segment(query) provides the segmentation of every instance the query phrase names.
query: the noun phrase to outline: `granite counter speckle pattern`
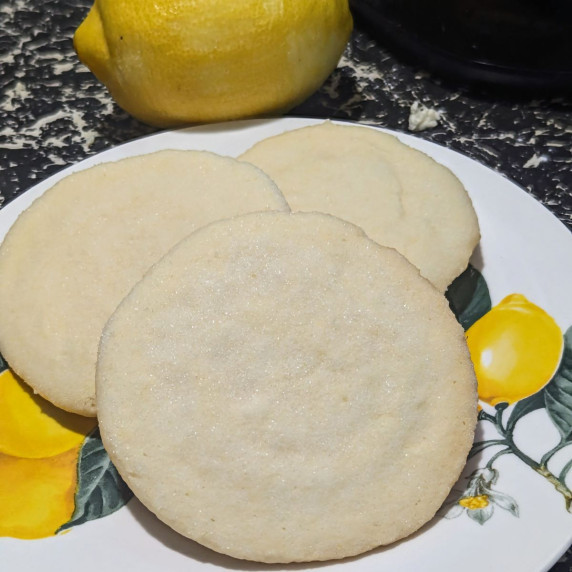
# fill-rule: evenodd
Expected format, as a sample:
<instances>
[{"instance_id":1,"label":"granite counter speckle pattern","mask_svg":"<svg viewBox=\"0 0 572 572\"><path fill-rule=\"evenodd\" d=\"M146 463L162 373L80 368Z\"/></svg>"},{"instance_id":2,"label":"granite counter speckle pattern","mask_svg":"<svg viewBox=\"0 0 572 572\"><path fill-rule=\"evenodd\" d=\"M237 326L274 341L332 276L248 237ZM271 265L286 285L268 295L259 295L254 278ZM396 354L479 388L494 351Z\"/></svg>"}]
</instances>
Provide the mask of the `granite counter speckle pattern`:
<instances>
[{"instance_id":1,"label":"granite counter speckle pattern","mask_svg":"<svg viewBox=\"0 0 572 572\"><path fill-rule=\"evenodd\" d=\"M533 99L513 94L489 93L453 85L403 61L389 52L367 32L357 28L337 69L318 92L290 114L355 120L400 131L407 132L411 106L416 102L439 112L440 118L435 127L421 131L417 135L465 154L494 169L516 182L545 205L572 231L572 99L564 97ZM72 35L92 4L89 0L48 0L42 1L0 0L0 203L6 204L30 187L66 166L117 144L152 133L154 129L133 119L115 105L106 90L78 60L73 49ZM572 556L570 552L552 569L559 572L572 570Z\"/></svg>"}]
</instances>

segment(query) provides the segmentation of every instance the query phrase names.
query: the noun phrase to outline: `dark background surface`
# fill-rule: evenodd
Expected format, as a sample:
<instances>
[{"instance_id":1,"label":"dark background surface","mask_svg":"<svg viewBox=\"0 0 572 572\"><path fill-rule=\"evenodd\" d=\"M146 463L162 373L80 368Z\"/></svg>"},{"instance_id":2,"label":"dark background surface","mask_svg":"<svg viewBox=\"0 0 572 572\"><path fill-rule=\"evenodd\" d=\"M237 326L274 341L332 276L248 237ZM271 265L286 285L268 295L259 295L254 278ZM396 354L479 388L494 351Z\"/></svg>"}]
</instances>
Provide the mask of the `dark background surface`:
<instances>
[{"instance_id":1,"label":"dark background surface","mask_svg":"<svg viewBox=\"0 0 572 572\"><path fill-rule=\"evenodd\" d=\"M356 120L407 133L411 105L417 102L442 113L437 127L418 132L418 136L458 151L494 169L519 185L550 209L572 231L572 97L556 90L539 95L530 93L524 88L512 89L466 85L464 81L431 73L422 63L389 50L383 38L359 20L350 42L338 67L318 92L291 113L295 115ZM44 1L0 0L0 202L4 205L32 186L68 165L108 148L155 131L133 119L115 105L105 89L77 59L72 44L73 33L92 4L87 0L48 0ZM572 570L572 556L569 552L553 569L559 572Z\"/></svg>"}]
</instances>

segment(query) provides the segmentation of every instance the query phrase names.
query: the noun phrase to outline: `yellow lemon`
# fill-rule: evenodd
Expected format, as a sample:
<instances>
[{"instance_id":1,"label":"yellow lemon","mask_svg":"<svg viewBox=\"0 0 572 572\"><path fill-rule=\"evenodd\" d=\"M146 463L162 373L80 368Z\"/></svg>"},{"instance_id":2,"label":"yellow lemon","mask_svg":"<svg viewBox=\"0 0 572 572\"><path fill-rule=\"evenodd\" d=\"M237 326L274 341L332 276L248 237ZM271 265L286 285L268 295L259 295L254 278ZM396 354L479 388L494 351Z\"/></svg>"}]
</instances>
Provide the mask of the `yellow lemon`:
<instances>
[{"instance_id":1,"label":"yellow lemon","mask_svg":"<svg viewBox=\"0 0 572 572\"><path fill-rule=\"evenodd\" d=\"M140 120L161 127L187 123L218 121L284 112L301 102L317 89L336 66L348 40L353 24L347 0L244 0L240 2L221 0L97 0L75 34L74 45L80 59L108 89L119 105Z\"/></svg>"},{"instance_id":2,"label":"yellow lemon","mask_svg":"<svg viewBox=\"0 0 572 572\"><path fill-rule=\"evenodd\" d=\"M95 426L97 420L69 413L59 409L32 391L28 386L14 376L10 370L5 370L0 375L0 453L27 458L40 458L53 456L80 445L86 436Z\"/></svg>"},{"instance_id":3,"label":"yellow lemon","mask_svg":"<svg viewBox=\"0 0 572 572\"><path fill-rule=\"evenodd\" d=\"M69 521L74 511L74 499L77 482L77 471L76 466L79 447L56 456L45 459L24 459L0 454L0 535L24 539L36 539L54 535L59 527Z\"/></svg>"},{"instance_id":4,"label":"yellow lemon","mask_svg":"<svg viewBox=\"0 0 572 572\"><path fill-rule=\"evenodd\" d=\"M563 336L559 327L551 316L520 294L512 294L504 299L468 329L466 336L477 378L479 396L483 401L493 405L503 402L512 403L536 393L551 379L559 363L563 347Z\"/></svg>"}]
</instances>

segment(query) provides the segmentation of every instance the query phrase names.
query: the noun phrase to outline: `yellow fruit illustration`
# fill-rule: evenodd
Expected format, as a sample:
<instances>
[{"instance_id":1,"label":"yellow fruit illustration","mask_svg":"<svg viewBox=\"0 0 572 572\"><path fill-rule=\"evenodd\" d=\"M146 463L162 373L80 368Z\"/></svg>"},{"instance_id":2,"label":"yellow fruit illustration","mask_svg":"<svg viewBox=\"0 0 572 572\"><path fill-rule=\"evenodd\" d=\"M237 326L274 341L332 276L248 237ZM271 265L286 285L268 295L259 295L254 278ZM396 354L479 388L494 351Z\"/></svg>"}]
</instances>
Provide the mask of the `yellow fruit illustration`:
<instances>
[{"instance_id":1,"label":"yellow fruit illustration","mask_svg":"<svg viewBox=\"0 0 572 572\"><path fill-rule=\"evenodd\" d=\"M336 66L349 38L353 23L347 0L246 0L239 2L219 0L96 0L90 12L75 34L74 45L80 59L108 89L119 105L137 118L152 125L163 127L186 123L207 122L281 113L300 103L319 87Z\"/></svg>"},{"instance_id":2,"label":"yellow fruit illustration","mask_svg":"<svg viewBox=\"0 0 572 572\"><path fill-rule=\"evenodd\" d=\"M9 369L0 373L0 453L13 456L37 459L56 455L80 445L86 436L96 425L96 420L75 415L59 409L38 395L34 394L31 389L15 377Z\"/></svg>"},{"instance_id":3,"label":"yellow fruit illustration","mask_svg":"<svg viewBox=\"0 0 572 572\"><path fill-rule=\"evenodd\" d=\"M492 405L503 402L512 403L536 393L551 379L559 363L563 347L563 335L559 327L551 316L520 294L512 294L504 299L468 329L466 335L478 382L478 390L480 399Z\"/></svg>"},{"instance_id":4,"label":"yellow fruit illustration","mask_svg":"<svg viewBox=\"0 0 572 572\"><path fill-rule=\"evenodd\" d=\"M23 539L36 539L54 535L59 527L70 520L74 509L74 496L77 483L77 459L79 447L75 448L55 456L44 459L24 459L0 454L0 536L8 536Z\"/></svg>"}]
</instances>

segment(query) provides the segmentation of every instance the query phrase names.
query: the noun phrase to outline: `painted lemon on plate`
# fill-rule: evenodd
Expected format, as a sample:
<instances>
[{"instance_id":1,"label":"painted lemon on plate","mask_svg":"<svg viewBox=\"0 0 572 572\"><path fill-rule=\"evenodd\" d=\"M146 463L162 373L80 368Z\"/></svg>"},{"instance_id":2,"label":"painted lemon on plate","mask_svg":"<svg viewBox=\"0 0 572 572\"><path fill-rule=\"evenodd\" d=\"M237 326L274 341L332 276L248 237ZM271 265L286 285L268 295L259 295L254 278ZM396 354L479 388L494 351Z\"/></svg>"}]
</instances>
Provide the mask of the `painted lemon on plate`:
<instances>
[{"instance_id":1,"label":"painted lemon on plate","mask_svg":"<svg viewBox=\"0 0 572 572\"><path fill-rule=\"evenodd\" d=\"M467 331L466 337L478 382L478 392L481 400L491 405L496 405L503 402L510 404L530 396L544 387L551 379L559 364L563 348L563 334L555 320L541 308L520 294L511 294L505 298L471 326Z\"/></svg>"},{"instance_id":2,"label":"painted lemon on plate","mask_svg":"<svg viewBox=\"0 0 572 572\"><path fill-rule=\"evenodd\" d=\"M155 126L166 127L189 123L218 121L282 113L300 103L319 88L336 66L347 44L353 24L347 0L245 0L238 2L218 0L95 0L90 12L75 33L74 46L80 59L109 90L111 95L122 108L140 120Z\"/></svg>"},{"instance_id":3,"label":"painted lemon on plate","mask_svg":"<svg viewBox=\"0 0 572 572\"><path fill-rule=\"evenodd\" d=\"M7 368L0 376L0 535L24 539L35 539L55 535L58 529L70 520L74 511L78 474L77 464L81 446L87 434L93 430L96 424L94 419L81 417L61 410L34 393Z\"/></svg>"},{"instance_id":4,"label":"painted lemon on plate","mask_svg":"<svg viewBox=\"0 0 572 572\"><path fill-rule=\"evenodd\" d=\"M6 370L0 374L0 453L25 458L43 458L53 456L77 447L82 443L85 437L96 425L95 420L66 412L56 407L35 393L26 385L14 376L10 370Z\"/></svg>"},{"instance_id":5,"label":"painted lemon on plate","mask_svg":"<svg viewBox=\"0 0 572 572\"><path fill-rule=\"evenodd\" d=\"M8 536L23 539L36 539L54 535L61 526L70 520L74 510L74 499L77 482L77 457L80 445L56 456L43 459L30 459L14 457L0 454L0 505L2 509L0 519L0 536Z\"/></svg>"}]
</instances>

